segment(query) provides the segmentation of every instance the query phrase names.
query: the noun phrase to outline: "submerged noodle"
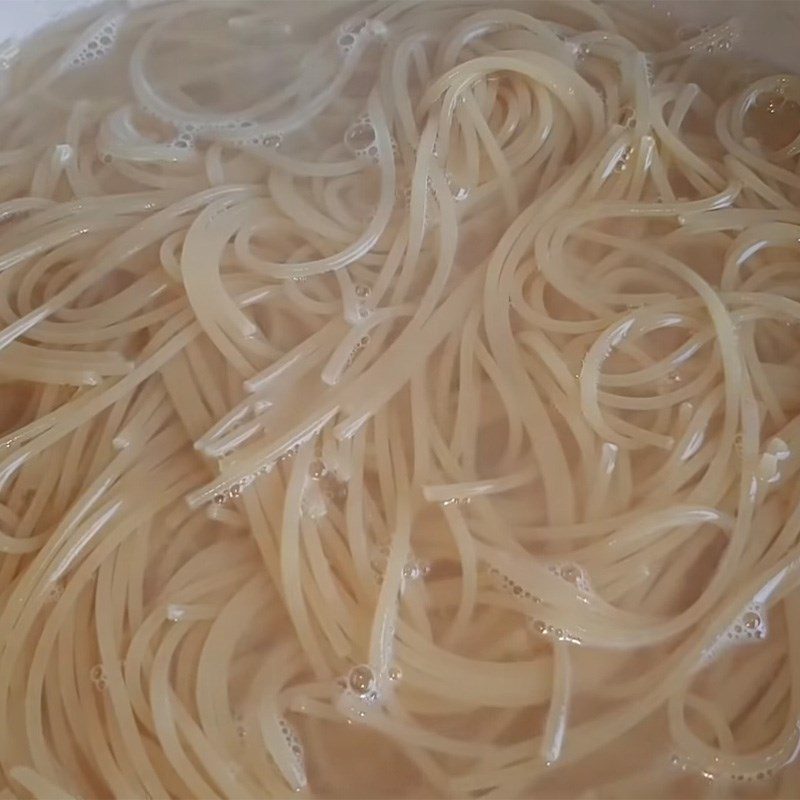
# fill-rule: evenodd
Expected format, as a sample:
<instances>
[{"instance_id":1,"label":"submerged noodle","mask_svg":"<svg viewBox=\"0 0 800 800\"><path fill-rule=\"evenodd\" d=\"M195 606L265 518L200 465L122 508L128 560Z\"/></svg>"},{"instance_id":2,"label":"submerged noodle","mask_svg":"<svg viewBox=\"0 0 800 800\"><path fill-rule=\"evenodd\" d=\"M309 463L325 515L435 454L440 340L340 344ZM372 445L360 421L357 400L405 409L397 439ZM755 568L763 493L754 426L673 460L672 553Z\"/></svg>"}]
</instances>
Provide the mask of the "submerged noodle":
<instances>
[{"instance_id":1,"label":"submerged noodle","mask_svg":"<svg viewBox=\"0 0 800 800\"><path fill-rule=\"evenodd\" d=\"M745 59L738 20L692 32L621 3L252 3L234 2L110 3L66 18L20 48L5 44L0 67L0 761L5 797L532 797L798 797L800 775L800 78Z\"/></svg>"}]
</instances>

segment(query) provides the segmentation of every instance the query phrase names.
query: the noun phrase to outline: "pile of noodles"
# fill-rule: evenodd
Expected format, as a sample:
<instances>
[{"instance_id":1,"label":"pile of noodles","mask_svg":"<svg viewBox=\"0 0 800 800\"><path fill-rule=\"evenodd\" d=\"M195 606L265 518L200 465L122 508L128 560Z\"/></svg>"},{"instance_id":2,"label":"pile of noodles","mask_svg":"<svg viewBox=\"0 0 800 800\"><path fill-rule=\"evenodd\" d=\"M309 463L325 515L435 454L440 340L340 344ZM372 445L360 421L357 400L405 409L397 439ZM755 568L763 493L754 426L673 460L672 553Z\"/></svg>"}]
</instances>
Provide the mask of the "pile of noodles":
<instances>
[{"instance_id":1,"label":"pile of noodles","mask_svg":"<svg viewBox=\"0 0 800 800\"><path fill-rule=\"evenodd\" d=\"M6 798L374 796L584 797L800 795L800 98L800 78L746 61L736 19L711 30L681 30L634 7L582 3L246 3L234 1L104 5L64 20L22 47L6 42L0 55L0 760Z\"/></svg>"}]
</instances>

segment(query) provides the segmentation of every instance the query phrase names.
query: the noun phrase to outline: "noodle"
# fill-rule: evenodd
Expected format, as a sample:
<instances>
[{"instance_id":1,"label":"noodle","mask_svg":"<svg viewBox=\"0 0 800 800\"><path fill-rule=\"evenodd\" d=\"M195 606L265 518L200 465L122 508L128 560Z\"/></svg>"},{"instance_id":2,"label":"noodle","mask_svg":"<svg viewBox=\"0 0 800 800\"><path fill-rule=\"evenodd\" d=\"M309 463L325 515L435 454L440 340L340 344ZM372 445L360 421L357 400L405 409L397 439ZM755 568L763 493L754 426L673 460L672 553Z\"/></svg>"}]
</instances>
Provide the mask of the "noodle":
<instances>
[{"instance_id":1,"label":"noodle","mask_svg":"<svg viewBox=\"0 0 800 800\"><path fill-rule=\"evenodd\" d=\"M0 786L3 798L338 797L796 797L800 787L800 319L800 77L743 59L741 19L691 31L630 3L336 2L168 2L102 5L66 18L23 45L0 52Z\"/></svg>"}]
</instances>

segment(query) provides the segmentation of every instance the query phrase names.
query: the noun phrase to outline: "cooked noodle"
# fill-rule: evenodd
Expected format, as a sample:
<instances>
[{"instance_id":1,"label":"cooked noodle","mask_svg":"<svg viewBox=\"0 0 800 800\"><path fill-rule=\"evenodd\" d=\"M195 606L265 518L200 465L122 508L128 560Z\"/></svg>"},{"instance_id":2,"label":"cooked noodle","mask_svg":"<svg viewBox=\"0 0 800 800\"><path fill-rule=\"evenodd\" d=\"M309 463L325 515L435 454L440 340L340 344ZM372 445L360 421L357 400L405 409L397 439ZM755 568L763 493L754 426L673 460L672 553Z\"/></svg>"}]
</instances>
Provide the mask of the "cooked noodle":
<instances>
[{"instance_id":1,"label":"cooked noodle","mask_svg":"<svg viewBox=\"0 0 800 800\"><path fill-rule=\"evenodd\" d=\"M680 31L634 4L535 3L252 3L235 1L108 4L66 18L19 49L6 43L0 64L0 753L5 797L499 797L798 797L800 775L800 78L745 59L737 19L711 29Z\"/></svg>"}]
</instances>

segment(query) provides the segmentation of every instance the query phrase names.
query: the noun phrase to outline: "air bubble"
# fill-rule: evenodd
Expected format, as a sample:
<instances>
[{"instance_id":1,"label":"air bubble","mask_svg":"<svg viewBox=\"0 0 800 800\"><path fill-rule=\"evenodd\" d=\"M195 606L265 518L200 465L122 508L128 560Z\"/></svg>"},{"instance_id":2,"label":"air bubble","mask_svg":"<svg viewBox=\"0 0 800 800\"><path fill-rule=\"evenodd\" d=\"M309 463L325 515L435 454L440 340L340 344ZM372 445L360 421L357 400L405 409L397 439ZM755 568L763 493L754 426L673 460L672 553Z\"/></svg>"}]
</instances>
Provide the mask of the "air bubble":
<instances>
[{"instance_id":1,"label":"air bubble","mask_svg":"<svg viewBox=\"0 0 800 800\"><path fill-rule=\"evenodd\" d=\"M742 618L744 627L748 630L754 631L758 629L763 625L763 621L760 615L754 611L747 611Z\"/></svg>"},{"instance_id":2,"label":"air bubble","mask_svg":"<svg viewBox=\"0 0 800 800\"><path fill-rule=\"evenodd\" d=\"M363 284L359 284L355 286L354 291L357 297L362 298L367 298L371 294L371 290L369 286Z\"/></svg>"},{"instance_id":3,"label":"air bubble","mask_svg":"<svg viewBox=\"0 0 800 800\"><path fill-rule=\"evenodd\" d=\"M347 128L344 137L344 143L352 152L357 153L364 152L375 142L375 130L370 121L359 121Z\"/></svg>"},{"instance_id":4,"label":"air bubble","mask_svg":"<svg viewBox=\"0 0 800 800\"><path fill-rule=\"evenodd\" d=\"M166 612L166 618L172 622L182 621L186 616L187 611L185 607L178 604L168 604Z\"/></svg>"},{"instance_id":5,"label":"air bubble","mask_svg":"<svg viewBox=\"0 0 800 800\"><path fill-rule=\"evenodd\" d=\"M402 670L398 667L391 667L388 672L388 676L391 681L397 681L401 680L402 676Z\"/></svg>"},{"instance_id":6,"label":"air bubble","mask_svg":"<svg viewBox=\"0 0 800 800\"><path fill-rule=\"evenodd\" d=\"M410 557L403 566L402 571L403 583L423 578L430 573L430 564L421 560ZM370 564L375 574L376 583L381 583L387 566L390 550L387 544L374 548L370 558Z\"/></svg>"},{"instance_id":7,"label":"air bubble","mask_svg":"<svg viewBox=\"0 0 800 800\"><path fill-rule=\"evenodd\" d=\"M347 681L348 685L352 691L363 697L368 695L370 691L374 688L375 682L373 671L368 665L358 665L350 670Z\"/></svg>"}]
</instances>

